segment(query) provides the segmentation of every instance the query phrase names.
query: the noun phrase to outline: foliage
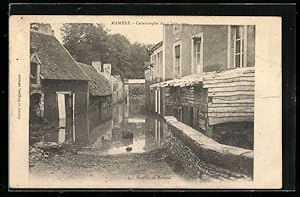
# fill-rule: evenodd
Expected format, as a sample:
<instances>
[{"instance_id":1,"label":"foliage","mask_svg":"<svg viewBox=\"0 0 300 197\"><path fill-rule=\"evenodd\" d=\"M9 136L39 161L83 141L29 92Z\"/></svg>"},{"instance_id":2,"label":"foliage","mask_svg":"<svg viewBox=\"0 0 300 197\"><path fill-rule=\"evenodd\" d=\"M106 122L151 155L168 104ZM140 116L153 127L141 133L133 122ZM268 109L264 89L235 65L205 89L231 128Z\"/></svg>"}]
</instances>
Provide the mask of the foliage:
<instances>
[{"instance_id":1,"label":"foliage","mask_svg":"<svg viewBox=\"0 0 300 197\"><path fill-rule=\"evenodd\" d=\"M61 29L63 33L63 43L66 48L75 59L80 62L86 63L91 65L92 61L99 61L103 64L104 63L112 63L112 74L119 74L123 77L128 78L144 78L144 62L150 61L149 60L148 48L151 46L138 43L131 44L128 39L124 36L120 34L108 34L109 30L105 28L105 26L98 24L81 23L79 24L64 24Z\"/></svg>"}]
</instances>

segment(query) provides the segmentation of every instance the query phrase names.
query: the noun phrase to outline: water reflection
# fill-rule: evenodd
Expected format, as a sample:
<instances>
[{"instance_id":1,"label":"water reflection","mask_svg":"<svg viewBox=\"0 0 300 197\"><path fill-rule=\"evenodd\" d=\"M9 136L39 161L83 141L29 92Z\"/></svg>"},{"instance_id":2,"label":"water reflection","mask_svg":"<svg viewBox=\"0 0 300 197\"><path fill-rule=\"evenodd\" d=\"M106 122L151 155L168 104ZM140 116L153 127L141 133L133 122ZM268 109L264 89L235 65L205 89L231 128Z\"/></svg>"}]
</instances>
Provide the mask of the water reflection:
<instances>
[{"instance_id":1,"label":"water reflection","mask_svg":"<svg viewBox=\"0 0 300 197\"><path fill-rule=\"evenodd\" d=\"M163 121L156 119L145 111L144 100L138 99L130 99L130 104L121 103L116 104L105 110L103 110L99 113L95 113L91 112L89 116L90 118L90 125L89 146L96 149L98 151L103 154L137 153L140 153L160 148L162 144L163 132Z\"/></svg>"}]
</instances>

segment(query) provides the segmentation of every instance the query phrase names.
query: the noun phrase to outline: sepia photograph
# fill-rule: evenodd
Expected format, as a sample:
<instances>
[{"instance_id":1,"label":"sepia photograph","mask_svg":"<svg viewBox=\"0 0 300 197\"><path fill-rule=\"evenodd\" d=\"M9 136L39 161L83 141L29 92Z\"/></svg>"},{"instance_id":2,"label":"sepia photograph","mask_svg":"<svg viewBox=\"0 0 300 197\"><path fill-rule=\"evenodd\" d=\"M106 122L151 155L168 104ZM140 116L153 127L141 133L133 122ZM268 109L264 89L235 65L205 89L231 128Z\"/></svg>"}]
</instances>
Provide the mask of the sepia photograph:
<instances>
[{"instance_id":1,"label":"sepia photograph","mask_svg":"<svg viewBox=\"0 0 300 197\"><path fill-rule=\"evenodd\" d=\"M12 148L12 167L22 166L26 178L22 184L17 178L12 178L14 187L61 188L229 188L280 187L281 170L280 165L281 151L276 155L269 155L262 146L268 139L276 144L274 150L281 150L279 121L274 124L275 130L265 131L268 116L256 110L271 111L270 107L262 108L265 102L280 105L279 85L280 62L274 62L269 56L276 56L276 51L272 54L270 42L280 41L280 33L263 43L257 28L263 26L258 17L246 18L220 18L203 17L209 20L188 20L184 17L161 17L154 20L150 16L134 17L87 18L87 16L76 20L69 17L53 18L45 16L28 16L28 20L15 17L11 25L18 26L23 21L22 38L26 45L21 54L15 50L11 59L24 62L22 69L18 66L13 67L14 79L18 81L16 90L17 104L13 107L15 118L22 121L18 126L10 124L10 136L16 136L18 127L26 130L19 139L23 140L20 146ZM254 178L265 169L271 161L276 161L269 173L274 175L274 181L269 177L270 184L263 185L264 179ZM279 20L271 20L260 34L268 29L280 27ZM269 80L275 78L274 83L264 95L264 90ZM22 147L23 159L16 157L18 147ZM277 113L273 118L280 121L281 115ZM263 162L267 155L272 158L268 162ZM263 66L272 64L271 69ZM267 45L267 50L260 45ZM280 108L273 107L274 112ZM14 31L16 37L19 32ZM9 140L18 140L13 137Z\"/></svg>"}]
</instances>

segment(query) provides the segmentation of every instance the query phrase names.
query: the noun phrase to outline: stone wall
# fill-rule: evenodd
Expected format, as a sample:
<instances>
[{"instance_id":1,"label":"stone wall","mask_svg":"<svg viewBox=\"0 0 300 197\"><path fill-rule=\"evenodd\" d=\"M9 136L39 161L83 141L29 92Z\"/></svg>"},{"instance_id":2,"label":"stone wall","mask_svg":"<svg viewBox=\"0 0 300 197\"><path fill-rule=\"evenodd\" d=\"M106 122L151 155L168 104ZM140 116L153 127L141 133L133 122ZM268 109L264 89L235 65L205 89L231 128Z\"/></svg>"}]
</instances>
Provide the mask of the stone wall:
<instances>
[{"instance_id":1,"label":"stone wall","mask_svg":"<svg viewBox=\"0 0 300 197\"><path fill-rule=\"evenodd\" d=\"M221 144L190 127L180 122L175 117L168 116L164 117L167 125L167 136L164 141L164 145L171 155L176 161L180 161L180 164L186 172L190 173L190 176L194 176L200 178L207 176L214 177L214 176L226 178L253 177L253 151L251 150L235 147Z\"/></svg>"}]
</instances>

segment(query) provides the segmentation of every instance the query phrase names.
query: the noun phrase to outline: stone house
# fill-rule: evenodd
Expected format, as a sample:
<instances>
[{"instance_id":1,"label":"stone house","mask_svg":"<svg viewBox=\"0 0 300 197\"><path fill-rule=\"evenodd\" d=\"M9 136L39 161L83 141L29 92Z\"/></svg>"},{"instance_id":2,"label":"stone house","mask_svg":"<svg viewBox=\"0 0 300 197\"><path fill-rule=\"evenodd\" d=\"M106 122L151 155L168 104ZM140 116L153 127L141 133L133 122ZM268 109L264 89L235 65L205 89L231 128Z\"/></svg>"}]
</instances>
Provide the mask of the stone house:
<instances>
[{"instance_id":1,"label":"stone house","mask_svg":"<svg viewBox=\"0 0 300 197\"><path fill-rule=\"evenodd\" d=\"M59 41L55 38L52 30L50 24L37 24L30 32L30 125L37 124L40 120L44 120L47 124L51 131L45 137L50 141L54 141L61 143L69 139L79 144L83 144L87 143L89 127L88 123L89 89L88 84L90 79L83 71L77 63Z\"/></svg>"},{"instance_id":2,"label":"stone house","mask_svg":"<svg viewBox=\"0 0 300 197\"><path fill-rule=\"evenodd\" d=\"M174 116L182 122L204 133L209 136L221 141L230 135L229 139L246 139L244 140L229 140L228 144L241 146L245 143L247 148L253 148L254 93L255 40L255 26L219 25L164 25L163 32L163 41L155 45L150 51L151 71L146 72L152 76L147 76L150 80L150 94L154 101L151 109L160 116ZM232 137L233 133L239 133L237 137Z\"/></svg>"},{"instance_id":3,"label":"stone house","mask_svg":"<svg viewBox=\"0 0 300 197\"><path fill-rule=\"evenodd\" d=\"M102 111L100 110L110 106L112 101L112 94L111 85L109 81L102 75L99 74L95 68L89 65L82 63L78 63L82 70L90 77L91 81L89 81L89 111Z\"/></svg>"},{"instance_id":4,"label":"stone house","mask_svg":"<svg viewBox=\"0 0 300 197\"><path fill-rule=\"evenodd\" d=\"M115 104L124 101L125 97L124 88L124 84L122 79L120 75L112 75L111 72L111 64L101 64L101 62L94 61L93 63L92 61L92 66L96 69L99 74L103 76L109 81L111 85L112 95L112 104Z\"/></svg>"}]
</instances>

